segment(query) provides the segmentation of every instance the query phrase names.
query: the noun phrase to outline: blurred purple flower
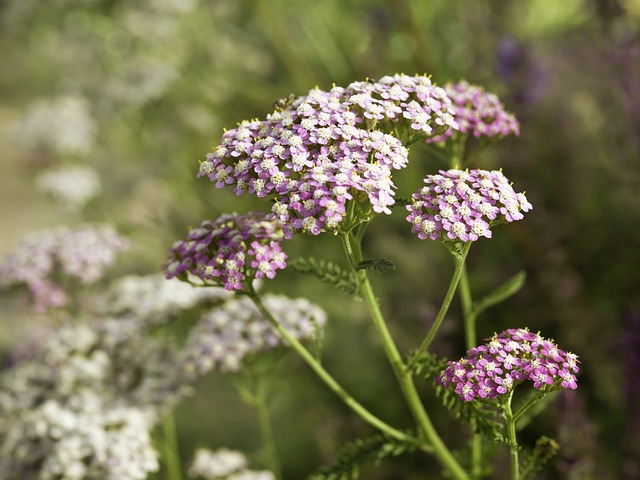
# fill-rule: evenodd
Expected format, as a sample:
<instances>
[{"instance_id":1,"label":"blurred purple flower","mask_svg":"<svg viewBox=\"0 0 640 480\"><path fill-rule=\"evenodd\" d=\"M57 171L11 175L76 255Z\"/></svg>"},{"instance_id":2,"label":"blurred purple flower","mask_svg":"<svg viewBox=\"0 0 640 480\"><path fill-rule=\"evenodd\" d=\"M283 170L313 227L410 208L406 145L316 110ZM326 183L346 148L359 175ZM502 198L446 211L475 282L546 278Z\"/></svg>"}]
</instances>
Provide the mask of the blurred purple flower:
<instances>
[{"instance_id":1,"label":"blurred purple flower","mask_svg":"<svg viewBox=\"0 0 640 480\"><path fill-rule=\"evenodd\" d=\"M497 62L496 67L497 73L509 89L511 101L523 107L529 106L539 101L544 95L548 86L548 72L544 65L536 56L532 48L519 42L512 37L505 37L500 41L497 51Z\"/></svg>"}]
</instances>

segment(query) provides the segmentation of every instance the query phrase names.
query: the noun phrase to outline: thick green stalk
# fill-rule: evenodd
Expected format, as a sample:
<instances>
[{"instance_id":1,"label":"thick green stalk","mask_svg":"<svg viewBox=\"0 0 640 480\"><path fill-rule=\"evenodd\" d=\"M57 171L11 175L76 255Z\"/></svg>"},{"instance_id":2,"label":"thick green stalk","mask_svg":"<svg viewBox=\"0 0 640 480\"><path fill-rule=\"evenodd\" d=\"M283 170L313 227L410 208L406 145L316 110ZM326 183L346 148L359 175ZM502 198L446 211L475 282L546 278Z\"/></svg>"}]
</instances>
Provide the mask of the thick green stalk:
<instances>
[{"instance_id":1,"label":"thick green stalk","mask_svg":"<svg viewBox=\"0 0 640 480\"><path fill-rule=\"evenodd\" d=\"M279 461L269 414L266 396L266 383L264 378L258 378L254 399L254 405L258 419L260 431L262 439L266 462L269 468L278 480L282 479L282 473L281 466Z\"/></svg>"},{"instance_id":2,"label":"thick green stalk","mask_svg":"<svg viewBox=\"0 0 640 480\"><path fill-rule=\"evenodd\" d=\"M454 257L456 263L454 273L442 304L434 322L422 343L416 353L421 353L426 352L434 339L436 334L440 327L451 304L453 298L464 269L464 263L472 242L466 242L464 245L460 254L455 254Z\"/></svg>"},{"instance_id":3,"label":"thick green stalk","mask_svg":"<svg viewBox=\"0 0 640 480\"><path fill-rule=\"evenodd\" d=\"M416 388L410 371L406 367L389 331L375 296L366 269L357 269L357 265L362 261L361 249L359 240L362 235L356 235L355 240L351 235L347 234L342 238L346 253L356 272L361 293L369 309L373 322L382 341L382 345L396 377L411 413L433 449L433 453L441 463L455 478L461 480L469 477L443 442L435 429L423 405Z\"/></svg>"},{"instance_id":4,"label":"thick green stalk","mask_svg":"<svg viewBox=\"0 0 640 480\"><path fill-rule=\"evenodd\" d=\"M460 297L462 306L466 349L469 350L477 345L476 322L477 317L473 309L473 302L466 268L463 264L462 268L459 286ZM480 478L482 471L482 436L478 433L473 433L471 441L471 471L473 478Z\"/></svg>"},{"instance_id":5,"label":"thick green stalk","mask_svg":"<svg viewBox=\"0 0 640 480\"><path fill-rule=\"evenodd\" d=\"M254 291L247 294L268 322L275 328L297 353L311 368L322 381L349 407L365 421L382 432L398 440L415 443L424 443L419 440L398 430L384 422L366 409L341 387L337 382L322 366L304 346L283 327L279 323L265 306L259 296ZM427 445L421 445L422 450L430 450Z\"/></svg>"},{"instance_id":6,"label":"thick green stalk","mask_svg":"<svg viewBox=\"0 0 640 480\"><path fill-rule=\"evenodd\" d=\"M182 476L179 453L178 447L177 434L174 417L172 412L169 412L163 417L162 424L165 460L167 468L167 480L181 480Z\"/></svg>"},{"instance_id":7,"label":"thick green stalk","mask_svg":"<svg viewBox=\"0 0 640 480\"><path fill-rule=\"evenodd\" d=\"M511 404L513 393L513 389L506 400L506 401L502 406L505 420L510 451L510 471L511 473L510 480L520 480L519 470L518 445L516 435L515 419L512 411Z\"/></svg>"}]
</instances>

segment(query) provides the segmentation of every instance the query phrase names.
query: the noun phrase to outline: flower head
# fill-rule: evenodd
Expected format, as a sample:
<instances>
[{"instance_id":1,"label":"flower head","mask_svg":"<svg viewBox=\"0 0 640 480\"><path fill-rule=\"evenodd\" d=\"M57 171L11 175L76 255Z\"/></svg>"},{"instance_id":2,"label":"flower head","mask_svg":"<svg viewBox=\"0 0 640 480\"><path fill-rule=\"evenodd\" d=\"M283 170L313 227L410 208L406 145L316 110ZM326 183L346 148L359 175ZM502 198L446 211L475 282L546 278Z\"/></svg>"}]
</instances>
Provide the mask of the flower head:
<instances>
[{"instance_id":1,"label":"flower head","mask_svg":"<svg viewBox=\"0 0 640 480\"><path fill-rule=\"evenodd\" d=\"M3 420L0 438L0 479L40 478L66 478L138 480L159 468L150 433L156 423L185 392L186 386L183 374L177 368L179 356L174 346L167 339L149 338L137 322L130 322L125 319L113 319L90 325L59 326L53 331L48 331L21 356L12 357L13 365L4 371L0 383L0 416Z\"/></svg>"},{"instance_id":2,"label":"flower head","mask_svg":"<svg viewBox=\"0 0 640 480\"><path fill-rule=\"evenodd\" d=\"M437 379L438 383L454 391L464 401L470 401L477 397L492 399L511 392L516 385L528 380L532 382L535 389L573 389L578 388L575 375L578 371L576 355L559 349L555 343L525 329L509 329L488 339L486 344L474 348L468 351L466 356L458 361L449 361L446 368Z\"/></svg>"},{"instance_id":3,"label":"flower head","mask_svg":"<svg viewBox=\"0 0 640 480\"><path fill-rule=\"evenodd\" d=\"M48 170L39 175L36 180L37 186L40 190L50 195L57 201L62 204L68 209L72 211L76 211L86 204L89 200L98 194L101 188L100 180L98 174L91 168L84 166L65 166Z\"/></svg>"},{"instance_id":4,"label":"flower head","mask_svg":"<svg viewBox=\"0 0 640 480\"><path fill-rule=\"evenodd\" d=\"M168 280L161 274L133 275L122 277L111 284L104 294L100 296L97 302L97 310L102 314L132 317L143 323L151 325L158 325L166 323L171 319L177 317L184 311L202 306L209 306L221 303L232 296L232 292L219 288L198 288L181 281L175 278Z\"/></svg>"},{"instance_id":5,"label":"flower head","mask_svg":"<svg viewBox=\"0 0 640 480\"><path fill-rule=\"evenodd\" d=\"M482 236L489 238L493 235L489 228L495 224L523 219L523 214L532 208L523 193L516 193L501 171L469 170L464 171L454 169L447 171L441 171L435 175L430 175L423 181L427 184L411 196L414 202L406 207L410 213L406 218L413 226L411 231L421 239L469 242L478 240Z\"/></svg>"},{"instance_id":6,"label":"flower head","mask_svg":"<svg viewBox=\"0 0 640 480\"><path fill-rule=\"evenodd\" d=\"M458 129L449 129L441 135L427 138L428 143L444 141L458 131L462 134L469 134L475 137L493 138L506 136L512 134L519 135L519 123L513 115L506 111L496 95L485 91L482 87L470 84L465 81L445 86L446 93L452 101L455 109L455 119L458 125Z\"/></svg>"},{"instance_id":7,"label":"flower head","mask_svg":"<svg viewBox=\"0 0 640 480\"><path fill-rule=\"evenodd\" d=\"M183 364L189 375L202 375L213 369L223 372L236 372L240 370L247 357L271 350L284 345L284 341L279 334L259 312L249 298L243 296L234 298L218 307L212 309L204 315L202 319L191 332L185 346ZM276 295L265 295L263 300L266 307L295 338L302 340L316 338L326 323L326 312L304 299L292 299Z\"/></svg>"},{"instance_id":8,"label":"flower head","mask_svg":"<svg viewBox=\"0 0 640 480\"><path fill-rule=\"evenodd\" d=\"M41 311L64 306L67 302L68 293L59 282L59 276L74 278L86 285L95 283L103 276L105 269L113 264L118 253L127 247L127 242L108 225L90 225L74 228L60 228L36 233L25 237L17 249L3 260L0 266L0 287L19 286L27 286L33 296L36 310Z\"/></svg>"},{"instance_id":9,"label":"flower head","mask_svg":"<svg viewBox=\"0 0 640 480\"><path fill-rule=\"evenodd\" d=\"M201 478L205 480L275 480L275 476L270 472L265 470L261 471L254 471L247 468L248 462L245 456L242 452L223 448L213 451L201 448L196 451L188 472L190 478Z\"/></svg>"},{"instance_id":10,"label":"flower head","mask_svg":"<svg viewBox=\"0 0 640 480\"><path fill-rule=\"evenodd\" d=\"M169 251L170 257L165 268L167 278L180 277L190 273L206 281L212 281L230 290L244 290L247 281L262 277L273 278L277 269L285 269L287 256L280 247L283 237L280 221L268 219L268 215L261 212L252 212L244 215L226 214L213 221L205 221L199 227L192 229L184 240L176 242Z\"/></svg>"},{"instance_id":11,"label":"flower head","mask_svg":"<svg viewBox=\"0 0 640 480\"><path fill-rule=\"evenodd\" d=\"M411 138L436 134L456 127L451 104L444 90L431 84L428 77L396 75L384 77L376 82L355 82L345 88L335 86L328 92L316 88L304 96L287 102L264 120L244 121L236 128L225 132L219 145L200 165L199 177L206 176L219 188L230 186L239 195L246 193L275 199L271 215L283 222L285 236L289 238L295 233L303 232L316 235L325 230L335 231L345 218L347 202L355 198L369 202L365 212L390 213L389 207L394 204L394 185L391 178L393 171L406 167L408 151L394 132L405 129Z\"/></svg>"}]
</instances>

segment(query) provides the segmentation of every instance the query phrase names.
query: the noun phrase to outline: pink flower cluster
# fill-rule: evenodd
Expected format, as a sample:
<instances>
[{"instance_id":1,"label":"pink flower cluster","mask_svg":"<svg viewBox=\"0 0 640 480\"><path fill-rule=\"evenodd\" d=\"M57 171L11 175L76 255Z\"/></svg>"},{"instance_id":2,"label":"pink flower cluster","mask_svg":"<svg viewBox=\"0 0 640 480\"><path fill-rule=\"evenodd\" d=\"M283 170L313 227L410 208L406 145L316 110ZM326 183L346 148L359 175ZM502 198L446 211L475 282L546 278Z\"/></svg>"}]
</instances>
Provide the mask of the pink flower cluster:
<instances>
[{"instance_id":1,"label":"pink flower cluster","mask_svg":"<svg viewBox=\"0 0 640 480\"><path fill-rule=\"evenodd\" d=\"M455 117L459 132L463 134L469 133L475 137L482 137L493 138L512 134L519 135L519 123L513 115L505 110L503 105L495 94L487 92L481 87L463 81L455 84L450 84L445 87L447 94L455 106ZM452 136L456 130L450 129L443 134L425 139L428 143L441 142Z\"/></svg>"},{"instance_id":2,"label":"pink flower cluster","mask_svg":"<svg viewBox=\"0 0 640 480\"><path fill-rule=\"evenodd\" d=\"M336 86L327 92L316 88L303 97L280 103L280 108L263 120L243 121L237 128L224 132L220 145L201 162L198 177L206 176L219 188L230 186L238 196L245 193L275 199L272 211L273 217L283 222L285 237L290 238L294 233L305 232L316 235L325 230L335 230L344 219L347 202L358 192L369 201L374 212L389 214L394 201L394 185L391 179L392 171L407 166L407 149L395 134L398 130L412 132L411 138L439 135L451 128L457 128L451 102L442 88L434 86L427 76L396 75L384 77L376 82L355 82L345 88Z\"/></svg>"},{"instance_id":3,"label":"pink flower cluster","mask_svg":"<svg viewBox=\"0 0 640 480\"><path fill-rule=\"evenodd\" d=\"M488 339L488 343L470 350L465 357L457 361L448 362L447 367L435 381L440 384L454 391L462 400L467 402L476 399L493 399L510 392L518 384L527 380L532 381L535 389L577 389L575 374L579 371L577 355L559 349L555 343L525 329L509 329Z\"/></svg>"},{"instance_id":4,"label":"pink flower cluster","mask_svg":"<svg viewBox=\"0 0 640 480\"><path fill-rule=\"evenodd\" d=\"M410 213L406 218L413 226L411 231L421 239L456 241L476 241L480 237L492 237L490 226L506 221L510 222L524 218L522 212L528 212L532 207L523 193L516 193L501 171L471 170L462 170L452 169L427 176L424 182L428 184L412 195L413 201L406 208Z\"/></svg>"},{"instance_id":5,"label":"pink flower cluster","mask_svg":"<svg viewBox=\"0 0 640 480\"><path fill-rule=\"evenodd\" d=\"M23 285L27 287L33 296L36 311L42 312L52 308L61 308L68 303L68 294L63 283L64 279L74 278L86 285L94 283L102 277L105 269L113 264L118 253L127 247L127 242L108 225L88 225L75 228L62 228L35 233L24 238L18 248L4 259L0 266L0 287L18 286Z\"/></svg>"},{"instance_id":6,"label":"pink flower cluster","mask_svg":"<svg viewBox=\"0 0 640 480\"><path fill-rule=\"evenodd\" d=\"M229 290L243 290L246 281L264 277L275 278L276 270L285 268L287 256L279 246L283 238L280 221L268 219L268 215L261 212L252 212L244 215L226 214L213 221L205 221L198 227L191 230L185 239L177 242L170 249L170 257L165 268L167 278L184 277L190 273L204 280L213 281Z\"/></svg>"}]
</instances>

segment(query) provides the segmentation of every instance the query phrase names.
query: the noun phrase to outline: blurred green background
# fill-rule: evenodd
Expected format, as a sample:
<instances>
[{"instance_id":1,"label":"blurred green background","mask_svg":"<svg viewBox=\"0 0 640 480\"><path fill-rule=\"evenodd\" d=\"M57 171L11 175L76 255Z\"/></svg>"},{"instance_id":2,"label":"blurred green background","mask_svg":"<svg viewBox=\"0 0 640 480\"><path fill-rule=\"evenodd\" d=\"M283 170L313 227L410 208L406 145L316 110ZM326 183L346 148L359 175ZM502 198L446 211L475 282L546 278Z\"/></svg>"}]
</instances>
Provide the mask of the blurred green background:
<instances>
[{"instance_id":1,"label":"blurred green background","mask_svg":"<svg viewBox=\"0 0 640 480\"><path fill-rule=\"evenodd\" d=\"M639 0L531 0L527 2L438 0L139 0L5 0L0 3L2 68L0 72L0 229L0 255L8 253L25 233L61 224L106 220L133 239L135 245L114 274L159 272L167 248L191 226L225 212L267 208L259 199L235 196L195 177L199 161L219 139L223 128L233 128L240 120L266 116L277 98L393 73L429 73L438 84L465 79L496 93L521 122L521 135L488 148L479 161L481 168L502 168L518 191L525 190L535 209L521 222L496 229L493 239L475 244L468 259L472 289L479 296L520 270L527 271L527 284L519 294L484 314L478 322L480 339L509 327L530 327L580 355L583 364L577 398L562 398L532 424L522 439L530 446L541 433L559 439L563 451L540 478L640 479L640 107ZM453 268L444 247L412 236L400 210L394 216L376 219L369 230L365 255L393 259L397 270L374 278L382 304L401 349L407 353L435 316ZM393 424L411 424L361 303L287 270L266 288L294 296L307 296L330 312L324 363L366 405ZM343 442L370 433L292 355L279 365L281 375L272 394L277 445L288 479L302 479L320 464L329 464ZM197 395L182 404L177 414L182 457L187 460L196 446L225 446L251 452L260 447L254 413L237 401L231 379L215 374L201 382ZM88 165L100 174L102 192L79 211L64 210L33 186L36 176L59 165ZM439 478L438 465L418 455L390 461L362 474L365 479ZM411 151L412 169L396 177L405 197L420 184L423 175L445 167L417 145ZM297 238L285 248L292 258L302 253L342 261L337 238ZM459 306L454 305L438 339L438 353L452 357L463 354ZM19 332L43 320L24 321L24 314L4 297L1 343L7 349L20 339ZM29 123L30 114L45 107L53 111L53 123L73 125L73 114L82 128L69 128L70 138L63 145L55 127ZM459 441L460 427L433 401L438 424L446 440ZM75 110L62 112L59 98L74 99ZM502 478L499 463L493 478Z\"/></svg>"}]
</instances>

